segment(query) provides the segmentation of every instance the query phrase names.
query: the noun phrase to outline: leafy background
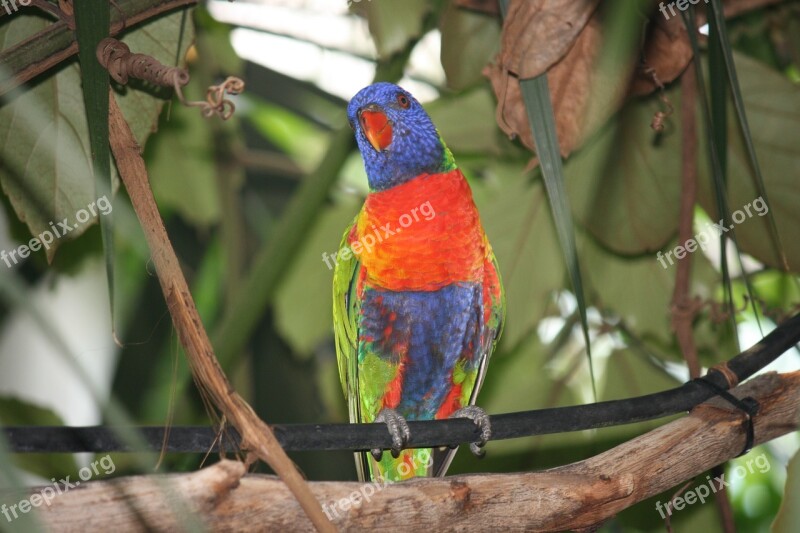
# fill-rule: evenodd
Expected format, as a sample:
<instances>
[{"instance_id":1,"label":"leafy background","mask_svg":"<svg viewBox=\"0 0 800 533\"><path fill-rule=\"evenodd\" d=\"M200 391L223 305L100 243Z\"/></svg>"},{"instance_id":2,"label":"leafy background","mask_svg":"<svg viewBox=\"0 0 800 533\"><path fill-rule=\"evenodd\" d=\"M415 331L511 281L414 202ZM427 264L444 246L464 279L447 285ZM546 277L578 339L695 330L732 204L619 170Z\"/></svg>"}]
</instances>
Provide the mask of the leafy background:
<instances>
[{"instance_id":1,"label":"leafy background","mask_svg":"<svg viewBox=\"0 0 800 533\"><path fill-rule=\"evenodd\" d=\"M168 92L136 83L118 89L123 109L144 149L152 187L204 321L216 343L236 346L230 323L253 323L242 348L220 356L234 383L267 422L343 422L346 412L337 377L330 315L332 274L320 257L333 251L366 195L366 178L345 122L346 96L333 89L339 73L326 71L327 55L312 78L258 59L258 55L280 56L280 49L249 50L241 44L260 36L275 39L277 32L212 2L133 27L122 36L134 51L151 54L166 64L186 63L193 77L186 96L198 100L208 85L237 74L248 82L232 121L203 120L195 109L182 107ZM594 401L577 308L539 170L531 165L530 138L509 139L508 124L529 127L520 102L509 99L497 126L496 66L487 68L507 42L494 2L371 0L330 8L314 2L261 1L244 8L348 22L353 33L310 31L301 24L285 25L281 38L350 56L386 78L401 73L425 98L427 108L469 180L504 276L509 320L478 403L492 414ZM564 159L564 175L583 274L598 400L632 397L680 385L689 376L669 321L676 268L662 268L654 256L677 245L681 163L680 84L669 77L663 90L627 91L631 69L648 32L665 24L658 12L640 6L624 19L602 4L573 48L555 38L550 50L571 50L549 75ZM100 234L96 225L1 273L49 312L47 316L108 396L115 395L139 424L203 424L209 421L191 382L140 232L122 188L114 201L115 248L104 251L116 267L112 315L105 285ZM79 64L70 61L0 99L0 182L5 219L2 249L10 249L92 201L91 155ZM729 21L729 36L752 136L785 254L795 272L800 263L798 176L800 172L799 3L767 2ZM83 398L86 386L14 300L0 306L0 424L100 424L103 416ZM662 424L663 420L601 430L490 443L483 462L460 453L450 473L538 470L585 458ZM793 531L791 500L800 501L796 433L750 452L769 455L771 470L739 480L730 491L740 531ZM755 342L775 324L762 316L760 332L749 309L739 314L736 334L709 309L725 297L717 245L693 256L691 293L709 303L694 320L693 332L703 367L711 366ZM749 281L766 312L791 311L799 300L795 275L778 270L765 218L752 218L736 229ZM738 123L730 105L727 124L728 201L733 211L758 197ZM354 479L350 453L294 453L293 458L310 479ZM671 491L621 513L603 529L652 531L664 528L654 502L671 498ZM718 219L712 174L706 159L707 136L700 120L697 222ZM48 18L26 11L0 18L0 45L3 51L52 23ZM19 470L45 479L74 471L86 458L54 455L13 457ZM722 529L714 504L689 507L672 517L675 530ZM174 472L198 468L203 456L168 455L160 468ZM269 279L275 290L241 301L241 288L259 275ZM737 308L743 307L744 276L729 259ZM674 44L649 60L669 66L686 52ZM653 115L665 109L665 99L675 110L660 133L650 127ZM118 475L138 471L130 456L114 455ZM796 369L800 358L794 349L769 369ZM124 347L112 343L112 328ZM595 106L582 112L576 102ZM553 1L545 9L564 8Z\"/></svg>"}]
</instances>

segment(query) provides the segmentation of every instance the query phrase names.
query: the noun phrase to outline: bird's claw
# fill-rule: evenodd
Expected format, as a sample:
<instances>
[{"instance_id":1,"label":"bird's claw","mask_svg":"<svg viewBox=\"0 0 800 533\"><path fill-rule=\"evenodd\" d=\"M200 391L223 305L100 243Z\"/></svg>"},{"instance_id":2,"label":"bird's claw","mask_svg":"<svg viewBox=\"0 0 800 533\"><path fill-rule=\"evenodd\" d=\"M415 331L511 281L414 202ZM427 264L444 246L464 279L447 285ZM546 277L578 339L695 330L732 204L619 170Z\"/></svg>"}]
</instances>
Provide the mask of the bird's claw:
<instances>
[{"instance_id":1,"label":"bird's claw","mask_svg":"<svg viewBox=\"0 0 800 533\"><path fill-rule=\"evenodd\" d=\"M467 406L454 412L449 418L469 418L479 428L480 434L479 440L470 444L470 449L475 456L482 457L486 454L482 449L490 439L492 434L489 415L481 408L476 406Z\"/></svg>"},{"instance_id":2,"label":"bird's claw","mask_svg":"<svg viewBox=\"0 0 800 533\"><path fill-rule=\"evenodd\" d=\"M395 459L399 457L400 453L410 440L411 435L406 419L393 409L387 408L381 411L375 419L373 423L385 423L392 438L391 454ZM371 454L376 461L380 461L382 456L383 450L379 448L371 449Z\"/></svg>"}]
</instances>

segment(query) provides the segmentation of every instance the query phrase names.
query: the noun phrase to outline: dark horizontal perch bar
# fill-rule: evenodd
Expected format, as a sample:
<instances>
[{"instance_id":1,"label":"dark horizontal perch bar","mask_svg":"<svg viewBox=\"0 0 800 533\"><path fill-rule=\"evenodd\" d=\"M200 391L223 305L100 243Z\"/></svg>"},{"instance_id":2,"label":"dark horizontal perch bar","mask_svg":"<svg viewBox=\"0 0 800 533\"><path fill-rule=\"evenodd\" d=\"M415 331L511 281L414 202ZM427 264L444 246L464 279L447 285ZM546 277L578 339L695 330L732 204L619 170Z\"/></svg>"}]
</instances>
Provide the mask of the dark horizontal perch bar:
<instances>
[{"instance_id":1,"label":"dark horizontal perch bar","mask_svg":"<svg viewBox=\"0 0 800 533\"><path fill-rule=\"evenodd\" d=\"M584 430L626 424L663 417L687 411L715 395L708 388L692 381L680 387L641 397L576 406L553 408L490 416L493 432L492 441L528 436ZM366 450L377 447L388 449L391 445L391 439L384 424L292 424L271 426L283 447L291 451L334 450ZM3 427L11 451L20 453L133 451L118 439L112 427L23 427ZM743 381L768 364L800 341L800 314L781 325L755 345L728 361L728 367ZM472 442L478 439L478 431L471 421L463 419L437 421L409 422L412 438L410 446L425 447ZM171 427L166 448L167 452L202 453L216 449L216 432L210 427ZM138 427L150 450L161 450L165 428L158 427ZM729 388L721 372L711 371L706 378L722 388ZM229 433L239 442L234 430ZM232 451L227 442L226 449Z\"/></svg>"}]
</instances>

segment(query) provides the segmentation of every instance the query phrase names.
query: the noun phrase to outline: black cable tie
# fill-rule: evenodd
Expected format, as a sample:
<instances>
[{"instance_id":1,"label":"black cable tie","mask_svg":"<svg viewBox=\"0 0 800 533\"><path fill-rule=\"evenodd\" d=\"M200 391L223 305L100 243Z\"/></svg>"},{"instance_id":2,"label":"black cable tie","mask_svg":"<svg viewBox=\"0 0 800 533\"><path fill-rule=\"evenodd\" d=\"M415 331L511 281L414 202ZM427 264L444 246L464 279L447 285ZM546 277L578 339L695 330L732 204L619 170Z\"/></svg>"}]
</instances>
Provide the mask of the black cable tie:
<instances>
[{"instance_id":1,"label":"black cable tie","mask_svg":"<svg viewBox=\"0 0 800 533\"><path fill-rule=\"evenodd\" d=\"M753 417L758 413L760 405L757 400L751 397L747 397L740 399L708 379L706 375L694 379L691 381L701 384L714 392L715 394L728 402L746 415L746 441L743 450L735 457L739 457L746 454L752 449L754 441L754 426Z\"/></svg>"}]
</instances>

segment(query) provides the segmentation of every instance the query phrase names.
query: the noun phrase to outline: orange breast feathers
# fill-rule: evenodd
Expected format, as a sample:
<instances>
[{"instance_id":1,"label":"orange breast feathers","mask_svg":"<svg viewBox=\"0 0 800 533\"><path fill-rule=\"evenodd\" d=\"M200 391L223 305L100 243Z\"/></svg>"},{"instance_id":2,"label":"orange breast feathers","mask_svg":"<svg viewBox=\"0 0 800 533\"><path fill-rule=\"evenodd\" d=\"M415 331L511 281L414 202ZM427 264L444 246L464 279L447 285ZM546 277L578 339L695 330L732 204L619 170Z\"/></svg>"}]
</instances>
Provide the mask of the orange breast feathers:
<instances>
[{"instance_id":1,"label":"orange breast feathers","mask_svg":"<svg viewBox=\"0 0 800 533\"><path fill-rule=\"evenodd\" d=\"M350 248L362 263L362 283L391 290L431 291L456 282L479 282L483 281L485 261L492 253L480 222L479 215L468 184L459 169L440 174L422 175L391 189L369 194L349 239Z\"/></svg>"}]
</instances>

